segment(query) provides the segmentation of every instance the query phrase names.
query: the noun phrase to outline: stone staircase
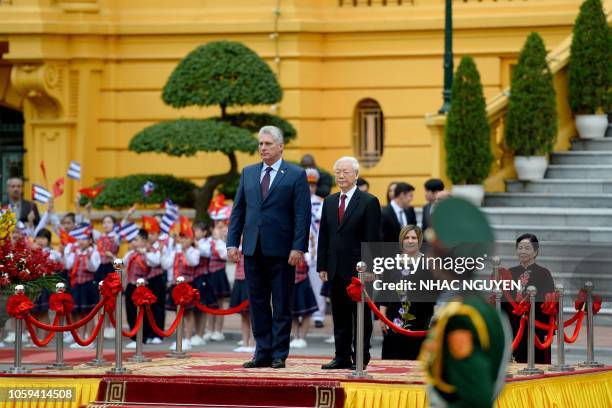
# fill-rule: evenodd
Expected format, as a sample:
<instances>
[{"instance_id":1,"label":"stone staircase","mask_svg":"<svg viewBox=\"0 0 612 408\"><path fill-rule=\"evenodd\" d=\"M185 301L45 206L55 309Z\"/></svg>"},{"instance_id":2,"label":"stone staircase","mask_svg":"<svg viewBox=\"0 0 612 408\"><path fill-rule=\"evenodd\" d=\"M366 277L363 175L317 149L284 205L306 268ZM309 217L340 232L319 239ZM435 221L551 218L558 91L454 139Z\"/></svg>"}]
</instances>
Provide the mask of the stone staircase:
<instances>
[{"instance_id":1,"label":"stone staircase","mask_svg":"<svg viewBox=\"0 0 612 408\"><path fill-rule=\"evenodd\" d=\"M506 182L506 193L486 193L483 209L494 227L498 244L497 253L502 259L502 265L507 266L517 264L513 241L520 235L527 232L533 233L539 238L541 245L538 263L550 269L556 281L562 283L573 292L581 288L586 280L593 281L596 293L601 293L608 300L612 298L612 137L602 139L572 141L572 151L553 153L544 180L526 182L511 180Z\"/></svg>"}]
</instances>

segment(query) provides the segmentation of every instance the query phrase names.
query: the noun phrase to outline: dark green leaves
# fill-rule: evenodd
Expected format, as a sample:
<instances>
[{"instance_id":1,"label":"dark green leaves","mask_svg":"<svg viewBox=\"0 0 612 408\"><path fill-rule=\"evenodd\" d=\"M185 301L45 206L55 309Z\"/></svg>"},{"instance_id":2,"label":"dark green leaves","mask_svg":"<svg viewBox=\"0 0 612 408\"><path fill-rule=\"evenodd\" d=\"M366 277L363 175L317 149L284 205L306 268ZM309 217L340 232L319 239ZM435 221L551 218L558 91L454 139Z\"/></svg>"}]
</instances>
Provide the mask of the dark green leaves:
<instances>
[{"instance_id":1,"label":"dark green leaves","mask_svg":"<svg viewBox=\"0 0 612 408\"><path fill-rule=\"evenodd\" d=\"M542 38L536 33L530 33L520 54L518 64L512 73L511 88L505 131L506 144L520 156L528 156L541 155L552 152L558 129L558 123L555 92L553 85L552 74L546 61L546 50Z\"/></svg>"},{"instance_id":2,"label":"dark green leaves","mask_svg":"<svg viewBox=\"0 0 612 408\"><path fill-rule=\"evenodd\" d=\"M228 114L223 120L237 127L243 128L248 130L256 136L261 127L268 125L276 126L282 130L285 143L287 143L296 137L296 130L289 122L277 116L265 113L240 113L236 114ZM221 120L218 116L216 120Z\"/></svg>"},{"instance_id":3,"label":"dark green leaves","mask_svg":"<svg viewBox=\"0 0 612 408\"><path fill-rule=\"evenodd\" d=\"M174 70L164 88L162 98L166 104L178 108L195 105L200 106L218 105L229 106L236 105L240 106L247 105L272 104L282 100L282 91L274 74L267 64L255 53L241 43L228 41L217 41L198 47L185 57Z\"/></svg>"},{"instance_id":4,"label":"dark green leaves","mask_svg":"<svg viewBox=\"0 0 612 408\"><path fill-rule=\"evenodd\" d=\"M447 157L447 174L454 184L480 184L488 176L493 158L490 145L490 129L486 112L486 107L479 73L472 57L466 55L461 61L453 80L451 106L447 119L445 141Z\"/></svg>"},{"instance_id":5,"label":"dark green leaves","mask_svg":"<svg viewBox=\"0 0 612 408\"><path fill-rule=\"evenodd\" d=\"M196 185L190 181L185 179L177 178L171 175L145 174L137 174L124 177L106 179L100 183L106 185L100 194L94 200L92 205L96 208L102 208L106 206L112 208L126 208L131 206L136 203L152 204L157 203L161 203L168 198L182 207L193 207L194 199L193 193ZM151 181L155 184L155 188L150 197L145 198L141 192L141 188L147 181Z\"/></svg>"},{"instance_id":6,"label":"dark green leaves","mask_svg":"<svg viewBox=\"0 0 612 408\"><path fill-rule=\"evenodd\" d=\"M224 122L213 119L180 119L173 121L165 121L149 126L134 136L129 145L129 149L138 153L147 152L164 153L173 156L193 156L199 151L213 152L218 151L227 154L237 151L252 153L256 151L258 142L249 130L236 127Z\"/></svg>"},{"instance_id":7,"label":"dark green leaves","mask_svg":"<svg viewBox=\"0 0 612 408\"><path fill-rule=\"evenodd\" d=\"M611 101L609 97L612 85L612 43L610 29L600 0L586 0L582 5L575 22L571 47L571 53L568 71L569 75L569 102L573 111L578 114L585 114L606 113L609 109Z\"/></svg>"}]
</instances>

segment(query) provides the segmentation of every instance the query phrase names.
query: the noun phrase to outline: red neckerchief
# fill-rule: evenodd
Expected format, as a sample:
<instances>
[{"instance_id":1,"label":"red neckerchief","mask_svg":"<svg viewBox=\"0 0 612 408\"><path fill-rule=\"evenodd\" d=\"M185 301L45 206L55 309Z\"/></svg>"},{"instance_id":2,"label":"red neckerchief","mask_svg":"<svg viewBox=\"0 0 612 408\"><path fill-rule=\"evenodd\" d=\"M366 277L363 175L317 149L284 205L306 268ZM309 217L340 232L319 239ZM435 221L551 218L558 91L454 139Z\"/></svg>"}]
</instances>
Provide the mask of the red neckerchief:
<instances>
[{"instance_id":1,"label":"red neckerchief","mask_svg":"<svg viewBox=\"0 0 612 408\"><path fill-rule=\"evenodd\" d=\"M86 264L89 254L89 250L87 250L83 253L79 254L76 253L76 249L74 250L75 254L75 261L70 274L70 284L71 288L74 288L76 283L76 277L81 265L81 261L83 257L84 259Z\"/></svg>"},{"instance_id":2,"label":"red neckerchief","mask_svg":"<svg viewBox=\"0 0 612 408\"><path fill-rule=\"evenodd\" d=\"M135 261L138 265L139 266L144 270L148 269L147 268L140 255L144 255L140 253L135 251L128 261L127 270L129 271Z\"/></svg>"},{"instance_id":3,"label":"red neckerchief","mask_svg":"<svg viewBox=\"0 0 612 408\"><path fill-rule=\"evenodd\" d=\"M175 282L180 273L179 268L179 264L180 262L183 266L187 266L186 260L185 256L183 252L177 252L175 256L174 263L174 274Z\"/></svg>"}]
</instances>

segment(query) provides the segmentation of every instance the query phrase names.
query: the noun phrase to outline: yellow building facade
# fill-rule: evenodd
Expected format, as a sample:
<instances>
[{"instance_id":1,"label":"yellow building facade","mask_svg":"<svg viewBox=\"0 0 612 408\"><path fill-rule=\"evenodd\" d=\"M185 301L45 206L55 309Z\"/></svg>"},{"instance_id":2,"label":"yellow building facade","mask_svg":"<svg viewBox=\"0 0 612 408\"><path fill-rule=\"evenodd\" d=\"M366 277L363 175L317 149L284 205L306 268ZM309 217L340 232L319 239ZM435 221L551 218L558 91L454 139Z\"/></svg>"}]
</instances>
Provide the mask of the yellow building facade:
<instances>
[{"instance_id":1,"label":"yellow building facade","mask_svg":"<svg viewBox=\"0 0 612 408\"><path fill-rule=\"evenodd\" d=\"M280 114L297 128L298 138L286 148L286 157L296 161L304 153L313 153L319 165L329 169L340 155L365 155L363 148L376 150L368 158L371 165L361 171L375 193L383 200L387 184L395 179L409 182L417 188L414 205L423 205L423 182L430 177L440 177L440 138L428 128L425 117L442 106L444 31L444 0L178 0L173 2L158 0L0 0L0 105L23 113L24 176L31 182L43 183L39 163L45 161L50 182L65 174L71 159L83 164L83 180L79 183L67 181L66 192L56 207L66 210L77 189L106 178L137 173L160 173L186 177L201 185L207 175L227 171L229 164L224 155L203 153L191 158L175 158L154 154L136 154L127 150L129 141L139 130L158 121L183 117L205 117L219 114L216 108L189 108L177 110L163 104L160 91L177 63L197 46L217 39L241 41L265 59L276 73L285 93L279 106L260 106L255 109ZM488 101L509 85L511 69L529 32L539 31L550 50L568 40L581 0L453 1L455 65L463 54L475 56ZM257 161L257 156L239 155L241 166ZM374 105L376 115L367 116Z\"/></svg>"}]
</instances>

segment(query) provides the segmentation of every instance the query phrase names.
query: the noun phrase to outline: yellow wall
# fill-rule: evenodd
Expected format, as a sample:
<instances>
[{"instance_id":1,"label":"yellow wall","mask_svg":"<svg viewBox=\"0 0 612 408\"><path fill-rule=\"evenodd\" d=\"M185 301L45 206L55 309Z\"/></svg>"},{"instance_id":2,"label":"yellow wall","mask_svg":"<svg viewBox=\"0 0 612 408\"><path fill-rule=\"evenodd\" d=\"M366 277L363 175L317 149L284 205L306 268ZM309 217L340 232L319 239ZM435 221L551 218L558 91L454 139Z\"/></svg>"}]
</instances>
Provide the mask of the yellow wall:
<instances>
[{"instance_id":1,"label":"yellow wall","mask_svg":"<svg viewBox=\"0 0 612 408\"><path fill-rule=\"evenodd\" d=\"M25 119L26 175L34 182L42 182L38 164L42 158L46 161L50 180L63 175L70 159L82 162L84 170L83 187L104 178L140 172L170 173L202 182L207 174L225 171L229 165L222 154L200 154L193 158L173 158L152 154L137 155L126 150L130 138L141 129L160 120L191 116L202 117L219 114L215 107L176 110L161 103L160 92L176 63L196 46L213 40L226 39L241 41L261 55L278 74L285 95L276 112L291 121L298 130L298 139L287 148L286 158L297 159L306 151L314 154L319 165L329 168L340 155L353 155L352 116L356 103L363 98L377 99L385 116L385 152L379 164L362 172L382 200L389 181L406 180L417 187L415 205L423 204L423 182L432 175L432 139L423 119L426 113L436 112L441 104L444 0L387 1L387 7L376 1L369 8L363 0L356 7L337 0L279 0L278 39L270 38L276 22L276 0L38 0L0 1L0 44L9 43L0 68L0 103L7 104L20 94ZM544 37L548 48L553 48L570 33L580 0L528 0L520 1L454 1L454 47L456 63L464 53L475 56L487 97L492 97L508 85L509 63L514 62L528 32L537 31ZM66 208L78 185L72 183L58 208ZM257 160L255 156L239 155L241 166ZM280 64L274 62L277 44ZM8 87L7 68L13 69Z\"/></svg>"}]
</instances>

